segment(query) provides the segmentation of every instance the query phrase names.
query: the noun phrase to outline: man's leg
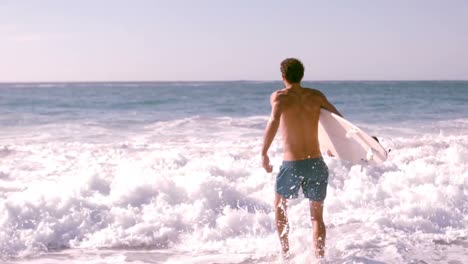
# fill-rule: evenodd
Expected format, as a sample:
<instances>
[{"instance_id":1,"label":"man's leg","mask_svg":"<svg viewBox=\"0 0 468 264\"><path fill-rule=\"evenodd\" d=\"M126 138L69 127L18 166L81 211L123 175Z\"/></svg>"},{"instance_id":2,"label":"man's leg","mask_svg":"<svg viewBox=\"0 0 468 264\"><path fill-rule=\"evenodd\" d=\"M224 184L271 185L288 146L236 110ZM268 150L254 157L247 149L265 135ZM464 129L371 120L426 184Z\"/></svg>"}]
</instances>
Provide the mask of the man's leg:
<instances>
[{"instance_id":1,"label":"man's leg","mask_svg":"<svg viewBox=\"0 0 468 264\"><path fill-rule=\"evenodd\" d=\"M317 258L324 258L325 246L326 230L325 225L323 221L323 202L310 201L310 211L313 230L313 245L315 250L315 254Z\"/></svg>"},{"instance_id":2,"label":"man's leg","mask_svg":"<svg viewBox=\"0 0 468 264\"><path fill-rule=\"evenodd\" d=\"M274 203L275 211L275 220L281 246L282 252L284 257L287 257L289 253L289 245L288 238L289 226L287 216L287 199L286 199L277 193L275 193L275 199Z\"/></svg>"}]
</instances>

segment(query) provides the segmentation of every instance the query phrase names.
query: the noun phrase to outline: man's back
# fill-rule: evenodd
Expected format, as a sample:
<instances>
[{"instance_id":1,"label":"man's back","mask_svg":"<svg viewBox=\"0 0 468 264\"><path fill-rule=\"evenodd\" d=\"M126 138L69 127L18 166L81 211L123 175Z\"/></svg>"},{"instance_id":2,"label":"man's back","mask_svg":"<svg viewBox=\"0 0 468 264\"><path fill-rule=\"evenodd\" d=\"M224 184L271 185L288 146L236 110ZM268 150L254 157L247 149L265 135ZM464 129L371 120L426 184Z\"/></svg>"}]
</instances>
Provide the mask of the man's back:
<instances>
[{"instance_id":1,"label":"man's back","mask_svg":"<svg viewBox=\"0 0 468 264\"><path fill-rule=\"evenodd\" d=\"M309 158L321 157L318 139L318 123L321 105L322 107L323 96L319 91L306 88L295 88L293 89L284 89L275 93L281 110L280 127L284 149L284 160L301 160Z\"/></svg>"}]
</instances>

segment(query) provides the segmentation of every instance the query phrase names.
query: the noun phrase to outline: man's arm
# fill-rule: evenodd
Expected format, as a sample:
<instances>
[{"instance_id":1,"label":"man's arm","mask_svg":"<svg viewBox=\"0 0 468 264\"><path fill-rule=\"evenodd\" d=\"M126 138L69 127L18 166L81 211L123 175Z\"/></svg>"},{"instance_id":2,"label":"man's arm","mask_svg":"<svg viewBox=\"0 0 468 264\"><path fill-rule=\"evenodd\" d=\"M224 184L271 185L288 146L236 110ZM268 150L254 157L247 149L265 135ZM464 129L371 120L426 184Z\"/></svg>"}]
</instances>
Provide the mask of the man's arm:
<instances>
[{"instance_id":1,"label":"man's arm","mask_svg":"<svg viewBox=\"0 0 468 264\"><path fill-rule=\"evenodd\" d=\"M330 103L324 94L320 92L320 93L322 100L321 107L331 112L336 114L341 117L343 117L339 111Z\"/></svg>"},{"instance_id":2,"label":"man's arm","mask_svg":"<svg viewBox=\"0 0 468 264\"><path fill-rule=\"evenodd\" d=\"M272 166L270 163L269 158L267 154L269 148L277 132L280 123L281 111L281 107L278 93L276 92L271 95L270 99L270 103L272 108L270 118L267 124L265 131L262 150L262 165L264 169L268 172L272 172Z\"/></svg>"}]
</instances>

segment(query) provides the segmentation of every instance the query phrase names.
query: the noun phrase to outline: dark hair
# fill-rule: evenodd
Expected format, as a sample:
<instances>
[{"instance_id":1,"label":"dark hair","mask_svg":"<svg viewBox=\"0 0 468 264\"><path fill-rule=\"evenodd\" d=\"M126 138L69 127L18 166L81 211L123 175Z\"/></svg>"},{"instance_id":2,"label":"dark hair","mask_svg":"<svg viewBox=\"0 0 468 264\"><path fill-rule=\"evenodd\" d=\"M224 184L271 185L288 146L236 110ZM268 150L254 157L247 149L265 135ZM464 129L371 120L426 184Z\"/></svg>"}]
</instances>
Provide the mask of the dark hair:
<instances>
[{"instance_id":1,"label":"dark hair","mask_svg":"<svg viewBox=\"0 0 468 264\"><path fill-rule=\"evenodd\" d=\"M283 78L290 83L298 83L302 80L304 73L304 67L302 63L298 59L292 58L287 58L281 62L281 71Z\"/></svg>"}]
</instances>

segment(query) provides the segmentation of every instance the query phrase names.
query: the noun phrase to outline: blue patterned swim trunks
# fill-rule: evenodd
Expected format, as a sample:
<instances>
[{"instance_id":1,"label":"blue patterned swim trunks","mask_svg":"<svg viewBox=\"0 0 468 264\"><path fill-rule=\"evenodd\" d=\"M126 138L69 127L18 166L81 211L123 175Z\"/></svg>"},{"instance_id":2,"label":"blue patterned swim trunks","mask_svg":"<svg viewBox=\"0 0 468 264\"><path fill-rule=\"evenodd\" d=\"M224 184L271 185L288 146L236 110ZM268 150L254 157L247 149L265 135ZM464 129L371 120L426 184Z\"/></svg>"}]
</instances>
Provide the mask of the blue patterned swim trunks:
<instances>
[{"instance_id":1,"label":"blue patterned swim trunks","mask_svg":"<svg viewBox=\"0 0 468 264\"><path fill-rule=\"evenodd\" d=\"M298 197L299 189L302 188L304 196L310 200L320 202L325 200L328 182L328 168L322 157L317 158L294 161L283 161L276 179L276 184L275 188L277 193L283 197L289 199Z\"/></svg>"}]
</instances>

